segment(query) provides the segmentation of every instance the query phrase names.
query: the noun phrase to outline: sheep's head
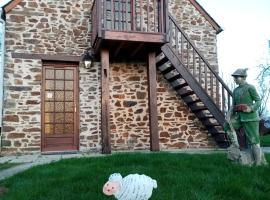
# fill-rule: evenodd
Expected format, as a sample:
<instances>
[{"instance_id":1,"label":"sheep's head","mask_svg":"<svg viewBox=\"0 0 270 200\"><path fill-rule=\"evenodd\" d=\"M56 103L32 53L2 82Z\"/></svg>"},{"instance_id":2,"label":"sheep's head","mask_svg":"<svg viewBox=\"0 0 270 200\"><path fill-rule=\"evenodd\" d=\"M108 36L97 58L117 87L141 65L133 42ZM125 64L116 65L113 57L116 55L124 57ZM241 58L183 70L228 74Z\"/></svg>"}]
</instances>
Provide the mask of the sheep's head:
<instances>
[{"instance_id":1,"label":"sheep's head","mask_svg":"<svg viewBox=\"0 0 270 200\"><path fill-rule=\"evenodd\" d=\"M109 196L114 195L118 190L119 192L120 187L120 183L119 182L115 182L109 181L105 183L103 187L103 192L104 194Z\"/></svg>"}]
</instances>

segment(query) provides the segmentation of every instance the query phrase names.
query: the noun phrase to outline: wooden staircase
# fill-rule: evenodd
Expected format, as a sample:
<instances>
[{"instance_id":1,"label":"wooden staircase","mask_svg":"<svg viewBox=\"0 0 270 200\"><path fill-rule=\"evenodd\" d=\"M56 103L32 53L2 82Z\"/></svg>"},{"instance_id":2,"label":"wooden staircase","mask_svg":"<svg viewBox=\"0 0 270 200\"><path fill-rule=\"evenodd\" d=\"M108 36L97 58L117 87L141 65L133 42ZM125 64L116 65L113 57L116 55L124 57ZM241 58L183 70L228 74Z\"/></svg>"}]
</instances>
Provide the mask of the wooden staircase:
<instances>
[{"instance_id":1,"label":"wooden staircase","mask_svg":"<svg viewBox=\"0 0 270 200\"><path fill-rule=\"evenodd\" d=\"M177 92L179 96L188 106L191 110L198 118L213 137L219 147L224 148L229 146L230 142L223 129L223 125L225 121L225 112L230 108L232 97L232 93L217 73L206 60L188 37L181 29L171 15L169 15L169 26L167 35L169 43L162 46L161 50L161 54L157 56L156 61L157 66L160 71Z\"/></svg>"}]
</instances>

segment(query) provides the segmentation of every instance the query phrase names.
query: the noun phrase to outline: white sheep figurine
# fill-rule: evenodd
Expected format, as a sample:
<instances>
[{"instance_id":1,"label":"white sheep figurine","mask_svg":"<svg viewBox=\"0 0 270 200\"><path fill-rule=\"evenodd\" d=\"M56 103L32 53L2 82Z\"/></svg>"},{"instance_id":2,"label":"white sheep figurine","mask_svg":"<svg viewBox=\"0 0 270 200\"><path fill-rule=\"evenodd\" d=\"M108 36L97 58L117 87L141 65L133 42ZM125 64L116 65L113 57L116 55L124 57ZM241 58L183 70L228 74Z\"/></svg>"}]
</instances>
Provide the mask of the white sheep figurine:
<instances>
[{"instance_id":1,"label":"white sheep figurine","mask_svg":"<svg viewBox=\"0 0 270 200\"><path fill-rule=\"evenodd\" d=\"M108 196L113 195L118 200L147 200L151 197L153 188L157 188L157 181L148 176L136 174L131 174L123 178L122 178L121 174L117 173L113 173L115 174L110 175L108 182L105 183L103 187L103 193Z\"/></svg>"}]
</instances>

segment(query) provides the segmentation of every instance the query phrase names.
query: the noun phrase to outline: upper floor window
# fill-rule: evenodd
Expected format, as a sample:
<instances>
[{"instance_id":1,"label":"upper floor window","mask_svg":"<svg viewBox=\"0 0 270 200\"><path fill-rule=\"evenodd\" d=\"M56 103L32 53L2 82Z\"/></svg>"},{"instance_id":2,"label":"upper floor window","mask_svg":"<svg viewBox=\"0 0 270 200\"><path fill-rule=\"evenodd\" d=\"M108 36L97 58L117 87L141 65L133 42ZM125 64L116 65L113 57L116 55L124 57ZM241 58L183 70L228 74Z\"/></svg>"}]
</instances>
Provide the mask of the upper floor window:
<instances>
[{"instance_id":1,"label":"upper floor window","mask_svg":"<svg viewBox=\"0 0 270 200\"><path fill-rule=\"evenodd\" d=\"M131 30L131 1L129 0L116 0L110 1L112 0L106 0L106 27L111 29L120 30Z\"/></svg>"}]
</instances>

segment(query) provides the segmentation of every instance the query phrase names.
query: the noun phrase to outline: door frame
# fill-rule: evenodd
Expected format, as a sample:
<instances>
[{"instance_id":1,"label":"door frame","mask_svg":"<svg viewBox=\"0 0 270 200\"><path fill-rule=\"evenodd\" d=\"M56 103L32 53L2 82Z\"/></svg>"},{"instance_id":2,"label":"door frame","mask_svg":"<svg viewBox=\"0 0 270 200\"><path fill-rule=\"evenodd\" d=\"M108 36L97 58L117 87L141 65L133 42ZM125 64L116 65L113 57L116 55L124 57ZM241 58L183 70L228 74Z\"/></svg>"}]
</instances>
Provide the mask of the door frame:
<instances>
[{"instance_id":1,"label":"door frame","mask_svg":"<svg viewBox=\"0 0 270 200\"><path fill-rule=\"evenodd\" d=\"M80 122L79 95L79 62L74 62L58 61L46 60L42 60L42 69L41 90L41 151L42 153L47 152L59 152L78 151L79 149L79 139L80 129L79 131ZM74 101L76 104L74 108L76 109L76 112L74 112L75 117L74 118L74 144L75 148L64 150L60 150L56 148L45 148L45 137L44 116L45 113L44 110L45 97L44 99L45 89L45 77L44 79L45 74L45 70L46 66L52 66L55 68L57 68L74 67L75 71L74 76L75 74L74 81L75 82L77 87L74 87Z\"/></svg>"}]
</instances>

